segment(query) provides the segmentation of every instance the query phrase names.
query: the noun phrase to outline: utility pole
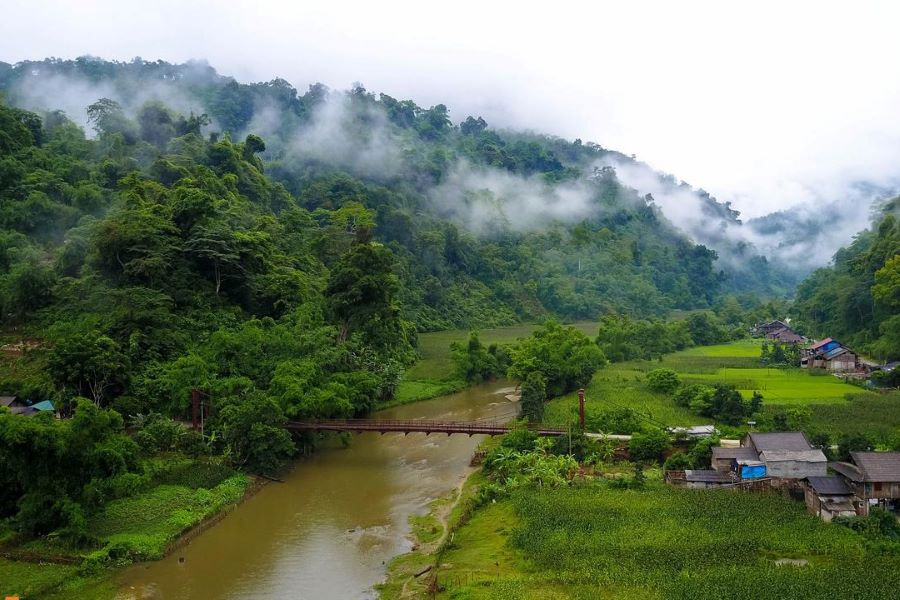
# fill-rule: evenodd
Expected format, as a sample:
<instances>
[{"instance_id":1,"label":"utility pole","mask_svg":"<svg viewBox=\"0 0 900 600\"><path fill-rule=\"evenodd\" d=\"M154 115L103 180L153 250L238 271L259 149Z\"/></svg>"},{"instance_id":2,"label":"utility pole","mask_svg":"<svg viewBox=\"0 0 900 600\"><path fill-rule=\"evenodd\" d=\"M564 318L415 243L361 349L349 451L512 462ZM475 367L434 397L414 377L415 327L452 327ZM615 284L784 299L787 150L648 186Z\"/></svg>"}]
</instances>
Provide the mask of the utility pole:
<instances>
[{"instance_id":1,"label":"utility pole","mask_svg":"<svg viewBox=\"0 0 900 600\"><path fill-rule=\"evenodd\" d=\"M582 434L585 430L585 391L583 388L578 390L579 404L579 423Z\"/></svg>"}]
</instances>

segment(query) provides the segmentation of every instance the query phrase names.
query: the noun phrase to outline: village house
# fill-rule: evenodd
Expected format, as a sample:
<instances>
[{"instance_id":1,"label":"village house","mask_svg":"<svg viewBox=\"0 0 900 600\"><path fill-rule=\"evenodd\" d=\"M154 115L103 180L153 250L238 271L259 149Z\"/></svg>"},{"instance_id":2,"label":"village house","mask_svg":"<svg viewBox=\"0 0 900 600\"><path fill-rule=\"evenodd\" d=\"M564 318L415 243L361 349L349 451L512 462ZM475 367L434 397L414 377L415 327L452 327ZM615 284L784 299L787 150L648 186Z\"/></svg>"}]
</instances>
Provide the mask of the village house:
<instances>
[{"instance_id":1,"label":"village house","mask_svg":"<svg viewBox=\"0 0 900 600\"><path fill-rule=\"evenodd\" d=\"M712 452L711 465L714 470L724 473L733 472L739 462L750 461L759 462L759 454L751 447L726 447L716 446L711 449Z\"/></svg>"},{"instance_id":2,"label":"village house","mask_svg":"<svg viewBox=\"0 0 900 600\"><path fill-rule=\"evenodd\" d=\"M836 516L852 516L856 515L852 490L840 476L812 476L802 482L805 502L809 512L818 516L828 523Z\"/></svg>"},{"instance_id":3,"label":"village house","mask_svg":"<svg viewBox=\"0 0 900 600\"><path fill-rule=\"evenodd\" d=\"M754 334L767 337L772 332L782 329L789 328L788 324L779 320L774 320L769 322L756 325L753 330Z\"/></svg>"},{"instance_id":4,"label":"village house","mask_svg":"<svg viewBox=\"0 0 900 600\"><path fill-rule=\"evenodd\" d=\"M807 341L807 338L798 334L794 330L789 327L785 327L774 331L766 335L768 339L783 343L803 343Z\"/></svg>"},{"instance_id":5,"label":"village house","mask_svg":"<svg viewBox=\"0 0 900 600\"><path fill-rule=\"evenodd\" d=\"M854 505L858 515L868 515L872 506L895 512L900 511L900 452L850 452L850 462L837 462L829 463L829 467L841 477L854 494Z\"/></svg>"},{"instance_id":6,"label":"village house","mask_svg":"<svg viewBox=\"0 0 900 600\"><path fill-rule=\"evenodd\" d=\"M801 368L820 368L835 372L850 372L860 370L860 359L858 355L839 342L829 337L803 350L801 361Z\"/></svg>"},{"instance_id":7,"label":"village house","mask_svg":"<svg viewBox=\"0 0 900 600\"><path fill-rule=\"evenodd\" d=\"M751 448L758 454L758 458L766 467L766 476L791 479L801 479L812 476L827 476L827 459L820 449L813 448L803 433L799 432L773 432L769 433L749 433L742 442L742 447Z\"/></svg>"},{"instance_id":8,"label":"village house","mask_svg":"<svg viewBox=\"0 0 900 600\"><path fill-rule=\"evenodd\" d=\"M27 406L24 402L16 396L12 395L13 396L0 396L0 407L5 407L10 409Z\"/></svg>"}]
</instances>

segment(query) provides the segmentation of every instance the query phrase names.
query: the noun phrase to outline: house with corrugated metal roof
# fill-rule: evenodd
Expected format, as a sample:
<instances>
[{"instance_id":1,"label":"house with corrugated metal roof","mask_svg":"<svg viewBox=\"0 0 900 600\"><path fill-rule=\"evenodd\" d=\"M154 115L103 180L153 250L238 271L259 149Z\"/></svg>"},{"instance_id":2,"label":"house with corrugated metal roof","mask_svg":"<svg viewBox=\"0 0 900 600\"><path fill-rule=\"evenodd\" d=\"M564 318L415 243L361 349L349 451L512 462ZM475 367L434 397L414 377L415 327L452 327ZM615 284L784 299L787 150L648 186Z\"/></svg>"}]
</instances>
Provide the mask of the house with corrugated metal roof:
<instances>
[{"instance_id":1,"label":"house with corrugated metal roof","mask_svg":"<svg viewBox=\"0 0 900 600\"><path fill-rule=\"evenodd\" d=\"M871 508L876 507L895 512L900 511L900 452L850 452L850 462L837 462L829 463L829 467L841 477L854 493L856 512L861 515L868 515Z\"/></svg>"},{"instance_id":2,"label":"house with corrugated metal roof","mask_svg":"<svg viewBox=\"0 0 900 600\"><path fill-rule=\"evenodd\" d=\"M26 406L25 402L16 396L12 395L10 396L0 396L0 407L13 408Z\"/></svg>"},{"instance_id":3,"label":"house with corrugated metal roof","mask_svg":"<svg viewBox=\"0 0 900 600\"><path fill-rule=\"evenodd\" d=\"M853 492L843 479L838 476L813 476L805 479L802 484L806 506L809 512L818 516L828 523L836 516L852 516L856 515Z\"/></svg>"},{"instance_id":4,"label":"house with corrugated metal roof","mask_svg":"<svg viewBox=\"0 0 900 600\"><path fill-rule=\"evenodd\" d=\"M728 447L716 446L711 449L712 454L711 461L711 465L714 470L725 473L734 471L737 464L744 461L759 461L759 454L751 447Z\"/></svg>"},{"instance_id":5,"label":"house with corrugated metal roof","mask_svg":"<svg viewBox=\"0 0 900 600\"><path fill-rule=\"evenodd\" d=\"M820 368L835 372L849 372L859 370L860 366L860 358L856 353L832 338L826 338L805 349L801 361L801 368Z\"/></svg>"},{"instance_id":6,"label":"house with corrugated metal roof","mask_svg":"<svg viewBox=\"0 0 900 600\"><path fill-rule=\"evenodd\" d=\"M765 464L767 476L791 479L801 479L812 476L827 476L827 459L822 450L812 447L805 435L801 432L752 432L747 435L742 442L742 447L751 448L758 453L758 460Z\"/></svg>"}]
</instances>

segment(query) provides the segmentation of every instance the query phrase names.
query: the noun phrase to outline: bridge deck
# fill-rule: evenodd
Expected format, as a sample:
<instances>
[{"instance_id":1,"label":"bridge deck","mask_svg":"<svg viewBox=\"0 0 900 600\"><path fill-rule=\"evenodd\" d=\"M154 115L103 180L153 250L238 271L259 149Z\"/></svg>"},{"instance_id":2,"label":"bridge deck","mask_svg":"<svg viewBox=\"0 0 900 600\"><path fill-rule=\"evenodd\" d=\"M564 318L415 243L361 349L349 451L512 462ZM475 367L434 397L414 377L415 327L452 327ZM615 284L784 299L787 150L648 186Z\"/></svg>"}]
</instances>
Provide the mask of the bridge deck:
<instances>
[{"instance_id":1,"label":"bridge deck","mask_svg":"<svg viewBox=\"0 0 900 600\"><path fill-rule=\"evenodd\" d=\"M453 422L426 420L388 420L366 419L327 419L323 420L289 421L285 428L298 431L374 432L385 433L391 432L414 433L444 433L449 434L459 433L471 435L502 435L509 432L510 426L504 423L489 421ZM538 424L528 427L538 435L548 437L565 435L568 430L543 426Z\"/></svg>"}]
</instances>

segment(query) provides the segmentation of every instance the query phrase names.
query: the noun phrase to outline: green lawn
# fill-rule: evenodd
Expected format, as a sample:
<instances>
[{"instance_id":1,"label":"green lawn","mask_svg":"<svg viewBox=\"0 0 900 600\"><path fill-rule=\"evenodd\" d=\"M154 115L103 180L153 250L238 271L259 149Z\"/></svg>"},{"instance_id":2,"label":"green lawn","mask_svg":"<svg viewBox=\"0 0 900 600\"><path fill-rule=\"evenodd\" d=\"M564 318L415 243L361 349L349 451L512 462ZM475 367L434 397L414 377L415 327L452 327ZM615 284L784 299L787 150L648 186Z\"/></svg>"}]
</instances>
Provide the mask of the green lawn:
<instances>
[{"instance_id":1,"label":"green lawn","mask_svg":"<svg viewBox=\"0 0 900 600\"><path fill-rule=\"evenodd\" d=\"M783 598L840 599L892 597L900 585L900 558L868 549L863 537L846 528L825 523L806 512L803 504L775 494L752 494L723 491L677 490L655 482L642 491L613 489L602 482L552 491L525 489L512 498L482 508L457 533L438 573L443 598L684 598ZM808 560L806 567L779 567L774 561L783 558Z\"/></svg>"}]
</instances>

